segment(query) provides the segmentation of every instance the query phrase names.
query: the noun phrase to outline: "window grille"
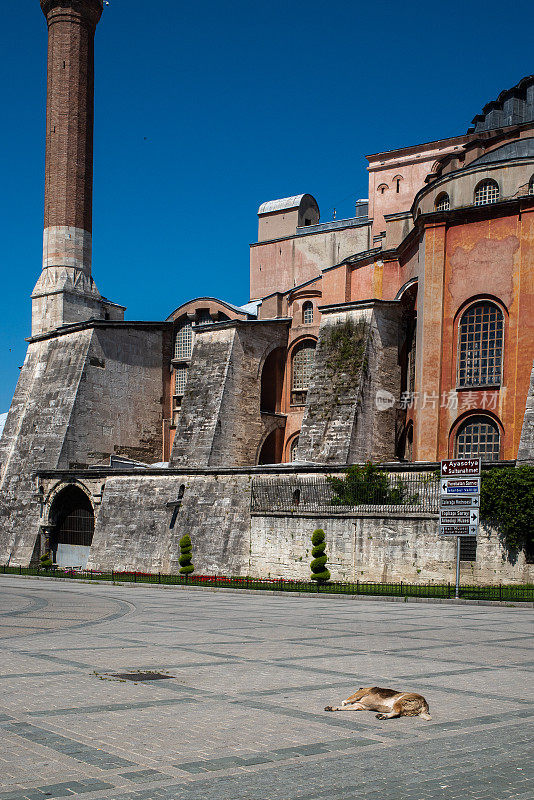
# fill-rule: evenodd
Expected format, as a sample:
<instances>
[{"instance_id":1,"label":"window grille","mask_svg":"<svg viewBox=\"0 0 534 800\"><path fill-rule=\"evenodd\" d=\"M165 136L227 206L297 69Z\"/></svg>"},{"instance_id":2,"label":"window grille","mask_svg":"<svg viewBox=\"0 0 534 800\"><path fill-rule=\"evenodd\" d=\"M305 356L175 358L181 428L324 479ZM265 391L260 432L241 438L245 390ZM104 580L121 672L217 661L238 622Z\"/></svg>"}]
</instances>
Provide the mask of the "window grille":
<instances>
[{"instance_id":1,"label":"window grille","mask_svg":"<svg viewBox=\"0 0 534 800\"><path fill-rule=\"evenodd\" d=\"M313 302L306 302L303 306L303 324L312 324L314 315Z\"/></svg>"},{"instance_id":2,"label":"window grille","mask_svg":"<svg viewBox=\"0 0 534 800\"><path fill-rule=\"evenodd\" d=\"M494 203L499 200L499 186L494 180L489 179L481 182L475 189L474 201L474 205L477 206Z\"/></svg>"},{"instance_id":3,"label":"window grille","mask_svg":"<svg viewBox=\"0 0 534 800\"><path fill-rule=\"evenodd\" d=\"M298 444L299 440L299 436L296 436L294 440L292 441L290 449L290 457L292 463L296 460Z\"/></svg>"},{"instance_id":4,"label":"window grille","mask_svg":"<svg viewBox=\"0 0 534 800\"><path fill-rule=\"evenodd\" d=\"M491 418L482 415L468 418L459 429L456 438L456 457L463 458L480 458L487 461L499 461L500 449L500 434L498 426Z\"/></svg>"},{"instance_id":5,"label":"window grille","mask_svg":"<svg viewBox=\"0 0 534 800\"><path fill-rule=\"evenodd\" d=\"M58 543L86 546L91 546L94 532L94 515L90 510L82 508L75 508L66 516L57 527L55 534L55 538Z\"/></svg>"},{"instance_id":6,"label":"window grille","mask_svg":"<svg viewBox=\"0 0 534 800\"><path fill-rule=\"evenodd\" d=\"M479 303L469 308L462 316L459 327L458 387L495 386L500 385L501 381L503 346L503 315L498 307L490 303Z\"/></svg>"},{"instance_id":7,"label":"window grille","mask_svg":"<svg viewBox=\"0 0 534 800\"><path fill-rule=\"evenodd\" d=\"M187 359L191 358L192 350L192 325L190 321L182 323L176 332L174 358L177 359Z\"/></svg>"},{"instance_id":8,"label":"window grille","mask_svg":"<svg viewBox=\"0 0 534 800\"><path fill-rule=\"evenodd\" d=\"M438 196L436 200L435 207L436 211L441 211L450 210L450 199L448 194L443 193Z\"/></svg>"},{"instance_id":9,"label":"window grille","mask_svg":"<svg viewBox=\"0 0 534 800\"><path fill-rule=\"evenodd\" d=\"M315 356L315 345L309 344L300 348L295 354L293 358L292 383L292 389L295 391L307 391L310 385L313 372Z\"/></svg>"},{"instance_id":10,"label":"window grille","mask_svg":"<svg viewBox=\"0 0 534 800\"><path fill-rule=\"evenodd\" d=\"M177 396L184 396L188 375L188 366L178 366L175 372L175 389L174 394Z\"/></svg>"}]
</instances>

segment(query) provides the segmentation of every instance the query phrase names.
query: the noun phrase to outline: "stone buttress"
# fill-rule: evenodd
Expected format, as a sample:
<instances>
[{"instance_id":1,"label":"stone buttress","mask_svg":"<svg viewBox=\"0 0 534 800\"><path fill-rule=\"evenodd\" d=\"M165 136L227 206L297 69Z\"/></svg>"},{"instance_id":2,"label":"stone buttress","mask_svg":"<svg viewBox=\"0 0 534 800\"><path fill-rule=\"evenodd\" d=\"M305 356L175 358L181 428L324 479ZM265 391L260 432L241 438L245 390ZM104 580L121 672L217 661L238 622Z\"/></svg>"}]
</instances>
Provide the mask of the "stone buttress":
<instances>
[{"instance_id":1,"label":"stone buttress","mask_svg":"<svg viewBox=\"0 0 534 800\"><path fill-rule=\"evenodd\" d=\"M395 302L367 301L343 306L323 307L321 324L316 352L313 382L308 392L305 413L300 433L297 457L299 461L323 464L351 464L367 460L384 461L393 460L395 455L395 424L396 406L400 391L399 342L399 304Z\"/></svg>"},{"instance_id":2,"label":"stone buttress","mask_svg":"<svg viewBox=\"0 0 534 800\"><path fill-rule=\"evenodd\" d=\"M170 463L171 467L248 466L255 464L260 446L273 423L260 410L261 384L261 369L267 355L274 349L287 346L288 320L261 322L231 322L212 325L200 329L195 339L189 376L178 422Z\"/></svg>"},{"instance_id":3,"label":"stone buttress","mask_svg":"<svg viewBox=\"0 0 534 800\"><path fill-rule=\"evenodd\" d=\"M0 563L28 564L32 558L40 523L40 509L33 476L37 471L55 469L85 469L89 466L108 461L113 454L147 462L159 461L161 457L163 373L164 349L170 347L170 338L164 335L164 325L95 322L84 326L73 326L70 332L53 333L31 340L0 443Z\"/></svg>"}]
</instances>

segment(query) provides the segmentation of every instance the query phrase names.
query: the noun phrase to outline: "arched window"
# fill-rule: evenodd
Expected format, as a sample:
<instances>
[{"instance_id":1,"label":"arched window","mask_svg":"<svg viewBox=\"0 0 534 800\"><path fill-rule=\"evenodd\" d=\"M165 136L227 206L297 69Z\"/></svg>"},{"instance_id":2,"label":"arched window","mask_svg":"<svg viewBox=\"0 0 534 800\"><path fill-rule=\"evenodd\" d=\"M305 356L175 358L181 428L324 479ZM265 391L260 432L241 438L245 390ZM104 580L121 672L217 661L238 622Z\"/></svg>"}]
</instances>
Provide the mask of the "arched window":
<instances>
[{"instance_id":1,"label":"arched window","mask_svg":"<svg viewBox=\"0 0 534 800\"><path fill-rule=\"evenodd\" d=\"M493 179L485 179L478 184L475 190L474 197L474 205L477 206L489 204L497 202L499 199L499 186Z\"/></svg>"},{"instance_id":2,"label":"arched window","mask_svg":"<svg viewBox=\"0 0 534 800\"><path fill-rule=\"evenodd\" d=\"M435 202L435 211L441 211L450 210L450 199L448 193L442 192L444 193L439 194Z\"/></svg>"},{"instance_id":3,"label":"arched window","mask_svg":"<svg viewBox=\"0 0 534 800\"><path fill-rule=\"evenodd\" d=\"M315 343L310 342L306 342L294 353L292 363L292 391L291 400L292 404L301 405L305 403L307 391L310 385L313 373L315 357Z\"/></svg>"},{"instance_id":4,"label":"arched window","mask_svg":"<svg viewBox=\"0 0 534 800\"><path fill-rule=\"evenodd\" d=\"M502 312L495 304L488 302L479 302L467 309L460 319L459 328L458 363L458 387L500 386L502 371L504 321Z\"/></svg>"},{"instance_id":5,"label":"arched window","mask_svg":"<svg viewBox=\"0 0 534 800\"><path fill-rule=\"evenodd\" d=\"M303 304L303 311L302 309L303 317L303 324L313 324L314 310L312 301L308 301Z\"/></svg>"},{"instance_id":6,"label":"arched window","mask_svg":"<svg viewBox=\"0 0 534 800\"><path fill-rule=\"evenodd\" d=\"M529 187L529 194L532 195L534 194L534 175L530 178Z\"/></svg>"},{"instance_id":7,"label":"arched window","mask_svg":"<svg viewBox=\"0 0 534 800\"><path fill-rule=\"evenodd\" d=\"M396 193L400 193L400 189L401 183L403 179L401 175L398 175L393 178L393 185L394 183Z\"/></svg>"},{"instance_id":8,"label":"arched window","mask_svg":"<svg viewBox=\"0 0 534 800\"><path fill-rule=\"evenodd\" d=\"M487 461L498 461L500 454L500 432L497 423L489 417L484 415L470 416L460 427L456 435L455 456L459 458L480 458Z\"/></svg>"},{"instance_id":9,"label":"arched window","mask_svg":"<svg viewBox=\"0 0 534 800\"><path fill-rule=\"evenodd\" d=\"M291 443L290 450L290 458L291 462L292 462L296 461L298 444L299 442L299 436L297 435L293 440Z\"/></svg>"},{"instance_id":10,"label":"arched window","mask_svg":"<svg viewBox=\"0 0 534 800\"><path fill-rule=\"evenodd\" d=\"M190 359L192 354L192 344L193 340L192 333L192 325L191 321L187 320L180 325L176 331L174 355L174 359Z\"/></svg>"},{"instance_id":11,"label":"arched window","mask_svg":"<svg viewBox=\"0 0 534 800\"><path fill-rule=\"evenodd\" d=\"M384 194L388 189L389 188L387 184L382 184L377 187L377 192L381 194Z\"/></svg>"}]
</instances>

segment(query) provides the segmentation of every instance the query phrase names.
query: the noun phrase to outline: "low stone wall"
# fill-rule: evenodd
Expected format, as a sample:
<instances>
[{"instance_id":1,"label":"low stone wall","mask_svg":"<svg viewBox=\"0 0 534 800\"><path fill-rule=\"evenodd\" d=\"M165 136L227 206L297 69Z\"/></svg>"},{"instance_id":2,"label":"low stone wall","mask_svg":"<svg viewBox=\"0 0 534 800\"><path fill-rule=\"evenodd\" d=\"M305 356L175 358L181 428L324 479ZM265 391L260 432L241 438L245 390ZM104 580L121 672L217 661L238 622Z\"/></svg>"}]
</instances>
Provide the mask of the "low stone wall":
<instances>
[{"instance_id":1,"label":"low stone wall","mask_svg":"<svg viewBox=\"0 0 534 800\"><path fill-rule=\"evenodd\" d=\"M187 532L193 541L193 562L197 574L247 575L250 528L250 475L235 475L206 475L118 476L107 478L101 506L97 519L88 567L97 570L132 570L146 572L178 573L179 569L179 540ZM183 488L183 497L178 505L178 500ZM177 505L167 505L175 500Z\"/></svg>"},{"instance_id":2,"label":"low stone wall","mask_svg":"<svg viewBox=\"0 0 534 800\"><path fill-rule=\"evenodd\" d=\"M372 512L330 513L324 505L320 511L302 508L312 500L304 481L325 473L287 469L284 475L271 470L251 470L181 472L162 470L157 473L85 473L84 490L91 496L95 511L95 531L88 564L89 569L104 570L175 573L179 571L179 540L186 533L192 537L195 573L242 576L281 577L305 580L310 578L311 534L315 528L323 528L326 534L328 562L333 580L422 583L455 581L456 541L438 536L438 516L430 511L416 513L413 509ZM514 564L509 561L496 533L481 526L476 561L461 563L461 580L467 584L534 583L534 565L527 565L521 552ZM270 511L266 505L251 504L251 490L254 477L270 474L281 490L286 483L292 488L299 480L302 487L301 505L293 510ZM72 482L75 476L53 472L41 477L46 509L62 486Z\"/></svg>"},{"instance_id":3,"label":"low stone wall","mask_svg":"<svg viewBox=\"0 0 534 800\"><path fill-rule=\"evenodd\" d=\"M308 580L310 575L311 547L311 534L317 528L322 528L326 534L328 565L333 580L422 583L454 581L456 572L456 540L438 536L438 515L401 514L316 516L309 514L253 514L251 520L250 553L250 576L278 576L293 579ZM534 579L534 565L525 564L524 554L520 553L515 564L509 561L494 530L481 526L477 540L476 561L461 561L461 582L474 585L489 585L503 583L532 583Z\"/></svg>"}]
</instances>

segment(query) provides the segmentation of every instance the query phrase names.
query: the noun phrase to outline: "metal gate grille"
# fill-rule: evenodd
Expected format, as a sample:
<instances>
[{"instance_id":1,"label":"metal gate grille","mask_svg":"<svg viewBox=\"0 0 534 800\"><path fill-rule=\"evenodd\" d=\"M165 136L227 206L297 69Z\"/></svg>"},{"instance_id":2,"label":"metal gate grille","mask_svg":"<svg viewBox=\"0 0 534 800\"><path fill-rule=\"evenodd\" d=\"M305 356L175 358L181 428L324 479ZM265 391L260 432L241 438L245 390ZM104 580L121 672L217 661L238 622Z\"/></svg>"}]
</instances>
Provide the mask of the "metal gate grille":
<instances>
[{"instance_id":1,"label":"metal gate grille","mask_svg":"<svg viewBox=\"0 0 534 800\"><path fill-rule=\"evenodd\" d=\"M92 512L83 508L75 508L68 513L58 524L55 534L56 543L75 545L91 546L94 530L94 517Z\"/></svg>"}]
</instances>

